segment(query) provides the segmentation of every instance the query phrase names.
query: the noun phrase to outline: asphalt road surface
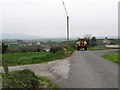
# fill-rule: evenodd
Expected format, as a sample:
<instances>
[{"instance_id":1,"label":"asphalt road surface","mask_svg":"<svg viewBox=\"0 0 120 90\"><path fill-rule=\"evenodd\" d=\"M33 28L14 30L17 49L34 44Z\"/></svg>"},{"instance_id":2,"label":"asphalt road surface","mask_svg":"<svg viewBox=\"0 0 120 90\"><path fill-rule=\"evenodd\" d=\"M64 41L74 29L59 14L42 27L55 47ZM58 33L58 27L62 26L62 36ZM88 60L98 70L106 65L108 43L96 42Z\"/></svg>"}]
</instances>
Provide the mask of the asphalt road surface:
<instances>
[{"instance_id":1,"label":"asphalt road surface","mask_svg":"<svg viewBox=\"0 0 120 90\"><path fill-rule=\"evenodd\" d=\"M110 49L112 50L107 50L89 51L77 51L70 57L62 60L58 60L41 64L35 64L27 65L15 66L9 67L9 71L19 70L28 69L29 69L35 72L36 75L44 76L48 77L54 81L55 81L63 88L118 88L118 65L101 57L104 55L113 52L117 51L117 49ZM0 71L1 74L3 72L3 68L1 66Z\"/></svg>"},{"instance_id":2,"label":"asphalt road surface","mask_svg":"<svg viewBox=\"0 0 120 90\"><path fill-rule=\"evenodd\" d=\"M62 79L62 80L58 82L63 88L118 88L118 65L107 60L106 60L103 58L101 56L108 53L116 51L117 50L101 50L97 51L76 51L71 57L70 64L70 68L69 73L67 79Z\"/></svg>"}]
</instances>

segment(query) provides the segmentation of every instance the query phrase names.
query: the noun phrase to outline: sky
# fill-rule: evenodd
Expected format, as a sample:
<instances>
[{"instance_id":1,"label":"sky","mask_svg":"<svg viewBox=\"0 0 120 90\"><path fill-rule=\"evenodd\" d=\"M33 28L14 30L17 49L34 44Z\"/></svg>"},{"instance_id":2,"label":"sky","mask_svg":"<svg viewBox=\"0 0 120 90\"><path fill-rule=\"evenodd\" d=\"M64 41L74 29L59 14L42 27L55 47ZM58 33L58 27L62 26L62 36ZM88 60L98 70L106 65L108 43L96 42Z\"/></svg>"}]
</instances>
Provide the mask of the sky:
<instances>
[{"instance_id":1,"label":"sky","mask_svg":"<svg viewBox=\"0 0 120 90\"><path fill-rule=\"evenodd\" d=\"M57 38L66 37L66 16L65 11L63 7L62 0L1 0L0 3L0 30L2 33L13 34L21 34L19 33L30 35L42 37L53 38ZM120 1L120 0L64 0L67 10L68 14L70 18L70 37L77 37L82 36L86 34L91 34L97 36L117 36L118 34L118 1Z\"/></svg>"}]
</instances>

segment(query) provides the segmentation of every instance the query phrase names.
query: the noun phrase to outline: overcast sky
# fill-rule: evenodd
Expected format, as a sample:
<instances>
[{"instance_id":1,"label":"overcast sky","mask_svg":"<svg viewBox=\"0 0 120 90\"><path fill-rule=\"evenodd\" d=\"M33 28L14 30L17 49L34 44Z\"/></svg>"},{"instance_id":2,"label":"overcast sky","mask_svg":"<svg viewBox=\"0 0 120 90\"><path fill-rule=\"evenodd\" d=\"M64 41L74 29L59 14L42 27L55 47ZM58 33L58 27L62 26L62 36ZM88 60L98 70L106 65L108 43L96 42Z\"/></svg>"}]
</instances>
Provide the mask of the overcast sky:
<instances>
[{"instance_id":1,"label":"overcast sky","mask_svg":"<svg viewBox=\"0 0 120 90\"><path fill-rule=\"evenodd\" d=\"M17 33L21 33L29 35L44 37L51 37L49 38L58 37L56 38L62 37L66 37L66 17L64 9L62 4L62 0L3 0L0 2L2 2L0 6L2 7L2 13L0 13L1 18L0 19L0 28L2 29L2 33L6 33L10 34ZM65 3L67 8L68 13L70 18L71 28L70 33L71 37L77 37L82 36L86 34L92 34L96 36L116 36L118 33L118 1L120 0L64 0Z\"/></svg>"}]
</instances>

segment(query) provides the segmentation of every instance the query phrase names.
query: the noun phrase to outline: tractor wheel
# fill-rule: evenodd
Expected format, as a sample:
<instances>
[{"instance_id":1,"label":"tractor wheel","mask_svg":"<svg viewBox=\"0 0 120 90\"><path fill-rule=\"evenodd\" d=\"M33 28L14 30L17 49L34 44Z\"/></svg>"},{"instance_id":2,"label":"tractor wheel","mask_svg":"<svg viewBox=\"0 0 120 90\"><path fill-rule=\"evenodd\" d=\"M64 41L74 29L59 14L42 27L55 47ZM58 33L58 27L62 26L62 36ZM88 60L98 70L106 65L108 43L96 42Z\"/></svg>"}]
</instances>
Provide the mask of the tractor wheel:
<instances>
[{"instance_id":1,"label":"tractor wheel","mask_svg":"<svg viewBox=\"0 0 120 90\"><path fill-rule=\"evenodd\" d=\"M87 51L87 47L85 47L84 50Z\"/></svg>"}]
</instances>

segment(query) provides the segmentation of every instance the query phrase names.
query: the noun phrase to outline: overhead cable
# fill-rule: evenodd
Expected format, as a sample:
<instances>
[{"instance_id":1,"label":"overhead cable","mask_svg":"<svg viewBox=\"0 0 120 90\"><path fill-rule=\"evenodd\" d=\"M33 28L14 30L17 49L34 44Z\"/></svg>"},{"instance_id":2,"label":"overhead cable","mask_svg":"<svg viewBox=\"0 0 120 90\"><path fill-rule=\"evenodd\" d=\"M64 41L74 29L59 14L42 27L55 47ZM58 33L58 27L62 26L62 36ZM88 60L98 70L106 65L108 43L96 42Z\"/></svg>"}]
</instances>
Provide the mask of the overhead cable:
<instances>
[{"instance_id":1,"label":"overhead cable","mask_svg":"<svg viewBox=\"0 0 120 90\"><path fill-rule=\"evenodd\" d=\"M66 15L68 16L67 10L65 4L63 0L62 0L63 6L65 10Z\"/></svg>"},{"instance_id":2,"label":"overhead cable","mask_svg":"<svg viewBox=\"0 0 120 90\"><path fill-rule=\"evenodd\" d=\"M72 25L71 24L69 20L69 22L71 33L71 34L74 40L78 40L77 39L74 34L73 31Z\"/></svg>"}]
</instances>

